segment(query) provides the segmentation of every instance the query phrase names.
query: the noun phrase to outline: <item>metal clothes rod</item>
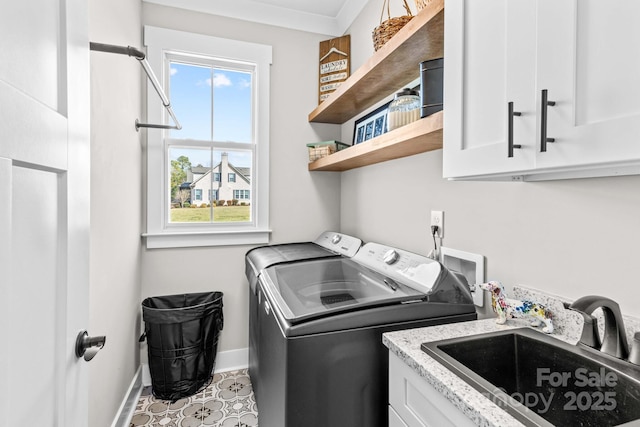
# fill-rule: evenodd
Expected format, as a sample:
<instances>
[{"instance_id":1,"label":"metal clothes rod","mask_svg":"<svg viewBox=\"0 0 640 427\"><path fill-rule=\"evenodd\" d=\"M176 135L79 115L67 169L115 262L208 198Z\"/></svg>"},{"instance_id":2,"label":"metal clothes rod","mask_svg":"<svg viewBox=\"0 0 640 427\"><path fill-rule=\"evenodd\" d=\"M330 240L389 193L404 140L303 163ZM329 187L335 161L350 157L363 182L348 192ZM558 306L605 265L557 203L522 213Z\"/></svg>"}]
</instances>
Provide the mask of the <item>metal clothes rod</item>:
<instances>
[{"instance_id":1,"label":"metal clothes rod","mask_svg":"<svg viewBox=\"0 0 640 427\"><path fill-rule=\"evenodd\" d=\"M176 117L171 107L169 100L165 94L159 82L149 64L144 53L137 49L130 46L121 46L98 43L90 42L90 50L127 55L132 57L138 60L148 77L166 109L174 122L175 126L159 124L140 123L137 118L135 124L137 131L141 127L147 128L170 129L180 130L182 127Z\"/></svg>"}]
</instances>

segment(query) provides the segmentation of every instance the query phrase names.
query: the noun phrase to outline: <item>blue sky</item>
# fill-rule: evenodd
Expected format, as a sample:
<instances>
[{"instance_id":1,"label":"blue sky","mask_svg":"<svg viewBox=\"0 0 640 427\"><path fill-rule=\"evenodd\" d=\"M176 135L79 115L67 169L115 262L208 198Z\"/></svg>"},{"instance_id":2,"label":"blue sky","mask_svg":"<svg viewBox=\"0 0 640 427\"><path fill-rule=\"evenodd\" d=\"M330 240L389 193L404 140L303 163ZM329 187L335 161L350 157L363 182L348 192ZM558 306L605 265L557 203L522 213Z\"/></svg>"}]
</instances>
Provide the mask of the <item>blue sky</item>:
<instances>
[{"instance_id":1,"label":"blue sky","mask_svg":"<svg viewBox=\"0 0 640 427\"><path fill-rule=\"evenodd\" d=\"M251 74L247 72L227 70L181 63L171 63L170 72L170 101L173 109L182 126L181 130L171 130L171 136L175 138L239 142L246 143L251 142ZM194 166L200 164L210 167L210 151L200 149L174 149L170 150L172 159L182 155L188 156ZM229 151L229 161L236 166L250 166L251 152ZM220 159L220 152L214 152L214 166Z\"/></svg>"}]
</instances>

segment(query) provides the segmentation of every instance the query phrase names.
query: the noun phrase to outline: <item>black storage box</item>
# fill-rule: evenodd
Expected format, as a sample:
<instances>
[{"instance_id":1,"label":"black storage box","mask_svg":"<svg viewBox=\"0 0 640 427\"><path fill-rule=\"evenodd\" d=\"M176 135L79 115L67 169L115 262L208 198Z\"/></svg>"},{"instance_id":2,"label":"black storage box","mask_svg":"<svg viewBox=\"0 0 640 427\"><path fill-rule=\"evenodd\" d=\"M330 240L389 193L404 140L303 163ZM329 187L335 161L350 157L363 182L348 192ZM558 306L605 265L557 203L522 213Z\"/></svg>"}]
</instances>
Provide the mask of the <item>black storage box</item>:
<instances>
[{"instance_id":1,"label":"black storage box","mask_svg":"<svg viewBox=\"0 0 640 427\"><path fill-rule=\"evenodd\" d=\"M147 298L142 302L143 318L146 327L141 342L146 336L153 395L160 399L173 401L196 394L210 382L216 356L219 334L223 327L223 294L219 292L207 292L153 297Z\"/></svg>"},{"instance_id":2,"label":"black storage box","mask_svg":"<svg viewBox=\"0 0 640 427\"><path fill-rule=\"evenodd\" d=\"M443 72L444 58L437 59L426 61L420 63L420 73L421 83L420 87L421 107L421 118L428 116L443 109Z\"/></svg>"}]
</instances>

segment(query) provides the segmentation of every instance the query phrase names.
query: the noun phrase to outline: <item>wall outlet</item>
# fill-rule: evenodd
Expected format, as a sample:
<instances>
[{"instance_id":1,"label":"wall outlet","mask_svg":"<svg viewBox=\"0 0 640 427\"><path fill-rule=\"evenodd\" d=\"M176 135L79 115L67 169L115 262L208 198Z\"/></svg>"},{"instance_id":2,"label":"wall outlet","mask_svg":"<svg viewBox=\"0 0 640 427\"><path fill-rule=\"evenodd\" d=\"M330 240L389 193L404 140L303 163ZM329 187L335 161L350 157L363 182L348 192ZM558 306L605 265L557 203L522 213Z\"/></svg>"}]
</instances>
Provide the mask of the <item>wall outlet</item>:
<instances>
[{"instance_id":1,"label":"wall outlet","mask_svg":"<svg viewBox=\"0 0 640 427\"><path fill-rule=\"evenodd\" d=\"M439 227L437 232L436 237L441 238L445 237L444 236L444 212L442 211L431 211L431 226L435 226Z\"/></svg>"}]
</instances>

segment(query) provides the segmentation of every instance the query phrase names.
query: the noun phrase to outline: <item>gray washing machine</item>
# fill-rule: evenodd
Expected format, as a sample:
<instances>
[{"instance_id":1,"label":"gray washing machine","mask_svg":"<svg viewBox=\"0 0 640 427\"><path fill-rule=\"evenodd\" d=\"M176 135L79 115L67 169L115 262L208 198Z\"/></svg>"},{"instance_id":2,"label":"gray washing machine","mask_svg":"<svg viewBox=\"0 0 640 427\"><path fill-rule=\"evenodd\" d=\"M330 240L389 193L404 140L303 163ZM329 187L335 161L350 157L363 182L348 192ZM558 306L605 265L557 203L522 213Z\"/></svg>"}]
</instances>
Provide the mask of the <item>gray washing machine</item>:
<instances>
[{"instance_id":1,"label":"gray washing machine","mask_svg":"<svg viewBox=\"0 0 640 427\"><path fill-rule=\"evenodd\" d=\"M362 241L358 238L341 233L325 231L312 242L300 242L257 247L248 251L245 258L245 271L249 284L249 371L255 396L261 394L259 359L259 319L258 312L260 304L263 299L263 295L258 286L258 279L261 273L268 267L278 265L295 263L300 261L326 258L353 257L362 245Z\"/></svg>"},{"instance_id":2,"label":"gray washing machine","mask_svg":"<svg viewBox=\"0 0 640 427\"><path fill-rule=\"evenodd\" d=\"M409 252L375 243L366 243L352 258L334 257L274 265L263 270L258 279L258 294L262 295L257 311L258 367L250 377L260 385L255 391L260 427L380 427L388 425L388 352L381 340L382 332L477 319L469 287L463 277L449 271L438 262Z\"/></svg>"}]
</instances>

